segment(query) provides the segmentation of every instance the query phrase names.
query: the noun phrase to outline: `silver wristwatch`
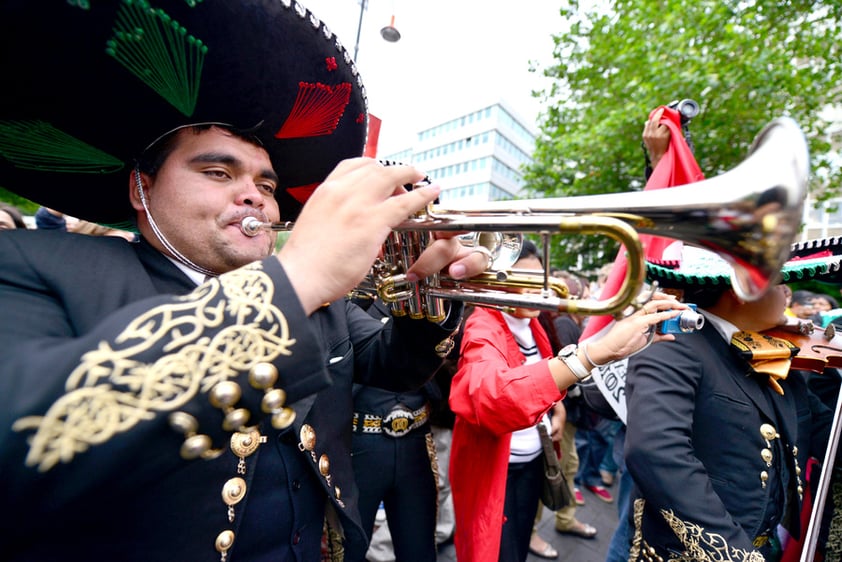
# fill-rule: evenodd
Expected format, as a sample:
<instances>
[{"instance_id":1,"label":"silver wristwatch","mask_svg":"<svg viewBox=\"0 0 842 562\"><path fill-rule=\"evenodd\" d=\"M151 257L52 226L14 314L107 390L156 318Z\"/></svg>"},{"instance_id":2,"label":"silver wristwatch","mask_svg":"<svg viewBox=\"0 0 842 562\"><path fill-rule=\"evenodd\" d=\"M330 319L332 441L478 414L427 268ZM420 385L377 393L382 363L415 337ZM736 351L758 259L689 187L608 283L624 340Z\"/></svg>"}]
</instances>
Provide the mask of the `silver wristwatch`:
<instances>
[{"instance_id":1,"label":"silver wristwatch","mask_svg":"<svg viewBox=\"0 0 842 562\"><path fill-rule=\"evenodd\" d=\"M583 363L578 357L577 353L578 347L576 344L569 344L561 349L557 355L557 358L564 362L565 364L579 381L583 381L591 376L591 372L587 370Z\"/></svg>"}]
</instances>

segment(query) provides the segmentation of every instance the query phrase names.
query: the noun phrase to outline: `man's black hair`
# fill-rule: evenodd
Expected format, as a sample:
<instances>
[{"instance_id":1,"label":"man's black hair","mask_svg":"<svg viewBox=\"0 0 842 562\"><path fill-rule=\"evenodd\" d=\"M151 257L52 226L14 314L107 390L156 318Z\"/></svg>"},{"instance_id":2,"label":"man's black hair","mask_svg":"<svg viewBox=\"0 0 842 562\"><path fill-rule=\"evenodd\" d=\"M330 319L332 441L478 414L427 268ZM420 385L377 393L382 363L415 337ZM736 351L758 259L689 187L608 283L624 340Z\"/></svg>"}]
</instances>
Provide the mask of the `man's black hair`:
<instances>
[{"instance_id":1,"label":"man's black hair","mask_svg":"<svg viewBox=\"0 0 842 562\"><path fill-rule=\"evenodd\" d=\"M136 160L136 167L142 172L154 177L175 148L178 133L183 130L188 130L197 135L216 127L228 132L239 139L259 147L264 146L252 130L239 129L224 125L211 123L203 123L173 130L147 148L141 156Z\"/></svg>"}]
</instances>

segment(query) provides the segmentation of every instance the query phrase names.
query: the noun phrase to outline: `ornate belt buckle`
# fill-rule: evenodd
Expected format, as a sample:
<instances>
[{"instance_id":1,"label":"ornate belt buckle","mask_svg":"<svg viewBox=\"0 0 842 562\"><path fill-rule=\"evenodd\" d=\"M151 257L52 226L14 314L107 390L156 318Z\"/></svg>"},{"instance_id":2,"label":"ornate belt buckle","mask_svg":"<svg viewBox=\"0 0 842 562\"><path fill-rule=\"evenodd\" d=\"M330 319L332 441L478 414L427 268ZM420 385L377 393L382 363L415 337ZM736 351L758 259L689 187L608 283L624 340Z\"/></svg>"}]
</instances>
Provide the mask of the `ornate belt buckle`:
<instances>
[{"instance_id":1,"label":"ornate belt buckle","mask_svg":"<svg viewBox=\"0 0 842 562\"><path fill-rule=\"evenodd\" d=\"M401 437L407 434L411 430L414 423L413 413L406 406L399 404L392 409L382 422L382 430L388 435L395 437Z\"/></svg>"}]
</instances>

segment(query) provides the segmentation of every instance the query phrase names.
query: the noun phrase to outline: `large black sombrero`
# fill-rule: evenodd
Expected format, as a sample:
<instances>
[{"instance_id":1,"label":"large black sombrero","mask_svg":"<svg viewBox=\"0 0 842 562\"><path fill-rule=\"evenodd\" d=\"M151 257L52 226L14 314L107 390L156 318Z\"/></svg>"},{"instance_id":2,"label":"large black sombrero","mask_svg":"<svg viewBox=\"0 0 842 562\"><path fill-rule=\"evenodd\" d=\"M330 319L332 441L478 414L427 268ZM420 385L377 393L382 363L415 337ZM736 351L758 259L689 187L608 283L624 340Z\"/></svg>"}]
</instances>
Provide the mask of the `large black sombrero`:
<instances>
[{"instance_id":1,"label":"large black sombrero","mask_svg":"<svg viewBox=\"0 0 842 562\"><path fill-rule=\"evenodd\" d=\"M362 155L367 129L367 102L362 82L349 55L333 33L309 11L292 0L66 0L62 1L8 0L0 8L0 64L5 80L0 92L0 185L24 197L80 218L107 224L126 223L133 215L127 196L127 178L135 160L151 142L177 127L198 123L222 123L241 129L253 129L264 145L281 180L277 195L283 219L294 219L307 197L341 159Z\"/></svg>"},{"instance_id":2,"label":"large black sombrero","mask_svg":"<svg viewBox=\"0 0 842 562\"><path fill-rule=\"evenodd\" d=\"M646 266L648 281L658 281L659 286L667 288L702 290L708 289L715 290L731 287L731 265L714 252L684 245L681 260L659 262L647 261ZM842 241L837 238L812 240L793 244L789 258L781 268L780 281L786 284L810 280L816 280L828 283L842 283Z\"/></svg>"}]
</instances>

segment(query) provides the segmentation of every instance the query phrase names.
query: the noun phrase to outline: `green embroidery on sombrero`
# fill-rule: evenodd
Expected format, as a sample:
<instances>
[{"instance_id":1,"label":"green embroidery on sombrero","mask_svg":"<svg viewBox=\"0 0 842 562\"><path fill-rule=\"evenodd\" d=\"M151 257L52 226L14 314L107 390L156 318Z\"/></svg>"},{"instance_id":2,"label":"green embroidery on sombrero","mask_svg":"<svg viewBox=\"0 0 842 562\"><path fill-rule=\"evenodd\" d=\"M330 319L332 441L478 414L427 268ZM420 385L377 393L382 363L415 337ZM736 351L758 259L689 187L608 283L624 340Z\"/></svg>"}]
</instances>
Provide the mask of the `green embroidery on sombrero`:
<instances>
[{"instance_id":1,"label":"green embroidery on sombrero","mask_svg":"<svg viewBox=\"0 0 842 562\"><path fill-rule=\"evenodd\" d=\"M67 0L68 4L85 10L90 10L90 2L87 0Z\"/></svg>"},{"instance_id":2,"label":"green embroidery on sombrero","mask_svg":"<svg viewBox=\"0 0 842 562\"><path fill-rule=\"evenodd\" d=\"M817 260L806 259L787 262L783 267L781 272L783 283L789 283L804 280L808 280L830 273L830 264L834 262L838 263L842 256L832 256L834 257L824 258Z\"/></svg>"},{"instance_id":3,"label":"green embroidery on sombrero","mask_svg":"<svg viewBox=\"0 0 842 562\"><path fill-rule=\"evenodd\" d=\"M106 53L112 57L187 117L191 116L196 106L203 64L208 49L201 40L187 33L187 30L162 10L153 8L144 0L123 0L123 4L118 14L114 29L114 36L107 42Z\"/></svg>"},{"instance_id":4,"label":"green embroidery on sombrero","mask_svg":"<svg viewBox=\"0 0 842 562\"><path fill-rule=\"evenodd\" d=\"M83 173L94 174L115 172L123 168L123 161L58 129L47 122L34 120L0 121L0 154L19 168L66 173Z\"/></svg>"}]
</instances>

